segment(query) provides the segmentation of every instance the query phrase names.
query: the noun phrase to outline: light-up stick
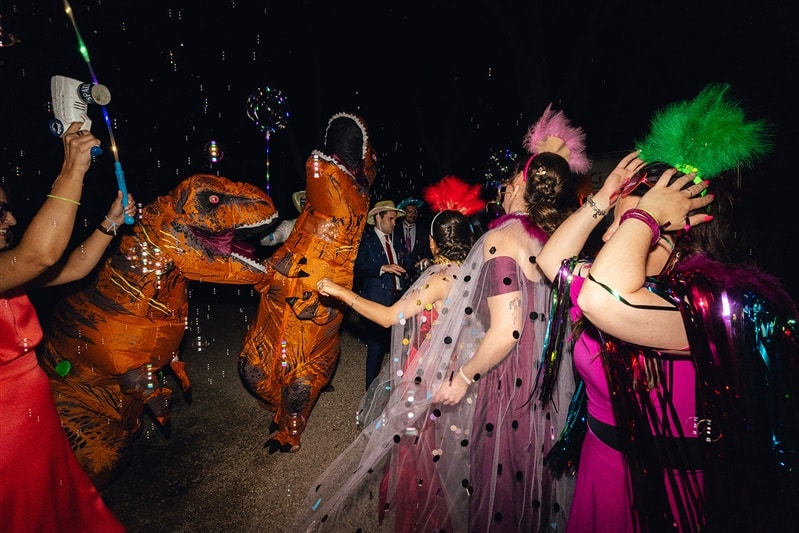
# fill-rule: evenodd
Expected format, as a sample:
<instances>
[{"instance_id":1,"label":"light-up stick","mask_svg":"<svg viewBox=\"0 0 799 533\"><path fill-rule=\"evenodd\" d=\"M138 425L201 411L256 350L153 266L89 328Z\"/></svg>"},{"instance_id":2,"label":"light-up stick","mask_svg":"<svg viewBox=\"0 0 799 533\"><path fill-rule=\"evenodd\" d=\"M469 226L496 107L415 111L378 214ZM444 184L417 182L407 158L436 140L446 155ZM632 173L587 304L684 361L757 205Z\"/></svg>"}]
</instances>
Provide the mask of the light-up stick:
<instances>
[{"instance_id":1,"label":"light-up stick","mask_svg":"<svg viewBox=\"0 0 799 533\"><path fill-rule=\"evenodd\" d=\"M123 210L128 204L128 194L123 170L119 159L117 147L109 115L105 105L101 105L103 115L109 135L113 154L115 162L115 172L119 189L122 193L122 200ZM77 38L80 52L88 68L92 80L95 84L99 84L97 77L91 64L87 48L76 23L73 12L68 0L64 0L64 9L71 22ZM136 219L126 213L124 218L126 224L133 224Z\"/></svg>"}]
</instances>

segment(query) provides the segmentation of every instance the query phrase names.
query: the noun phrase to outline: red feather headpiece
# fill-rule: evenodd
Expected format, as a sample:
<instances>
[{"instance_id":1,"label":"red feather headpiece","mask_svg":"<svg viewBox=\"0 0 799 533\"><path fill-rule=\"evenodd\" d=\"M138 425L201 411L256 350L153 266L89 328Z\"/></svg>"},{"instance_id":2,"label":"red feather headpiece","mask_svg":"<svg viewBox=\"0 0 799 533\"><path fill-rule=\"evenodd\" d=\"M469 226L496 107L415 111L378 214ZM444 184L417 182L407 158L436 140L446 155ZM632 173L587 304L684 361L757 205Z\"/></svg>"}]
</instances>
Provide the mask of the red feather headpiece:
<instances>
[{"instance_id":1,"label":"red feather headpiece","mask_svg":"<svg viewBox=\"0 0 799 533\"><path fill-rule=\"evenodd\" d=\"M456 176L446 176L436 184L428 186L424 191L424 199L435 213L447 210L453 210L458 211L467 216L477 213L485 207L485 202L480 198L481 186L468 184Z\"/></svg>"}]
</instances>

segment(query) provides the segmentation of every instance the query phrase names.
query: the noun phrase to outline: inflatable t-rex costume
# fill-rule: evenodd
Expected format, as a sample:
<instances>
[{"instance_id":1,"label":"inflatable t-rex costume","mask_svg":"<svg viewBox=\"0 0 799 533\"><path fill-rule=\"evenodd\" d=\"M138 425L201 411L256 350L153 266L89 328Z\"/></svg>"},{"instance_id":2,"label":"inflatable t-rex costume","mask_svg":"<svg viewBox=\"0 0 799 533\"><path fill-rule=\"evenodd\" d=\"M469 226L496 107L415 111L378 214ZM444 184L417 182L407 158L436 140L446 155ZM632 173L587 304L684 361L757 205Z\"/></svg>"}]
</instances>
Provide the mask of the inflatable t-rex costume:
<instances>
[{"instance_id":1,"label":"inflatable t-rex costume","mask_svg":"<svg viewBox=\"0 0 799 533\"><path fill-rule=\"evenodd\" d=\"M190 384L178 351L187 326L189 279L228 284L251 284L263 278L265 268L250 254L253 247L236 243L235 237L245 237L273 221L278 216L272 200L256 186L202 173L185 179L173 190L143 208L141 217L85 286L58 303L38 356L48 374L59 414L72 447L82 465L99 489L105 486L128 459L133 439L140 433L142 412L147 406L162 424L168 419L170 390L159 383L158 372L169 364L186 391Z\"/></svg>"},{"instance_id":2,"label":"inflatable t-rex costume","mask_svg":"<svg viewBox=\"0 0 799 533\"><path fill-rule=\"evenodd\" d=\"M342 303L330 299L321 302L315 284L325 276L344 286L351 287L353 282L353 264L362 236L369 204L369 188L374 180L376 156L371 148L365 124L358 116L341 113L330 118L325 136L325 153L314 151L306 162L306 204L287 240L268 260L269 273L263 282L256 285L261 294L256 318L246 337L239 361L239 373L247 387L274 415L269 431L277 431L265 445L271 453L299 450L300 435L319 394L332 377L339 355L339 328L342 321Z\"/></svg>"}]
</instances>

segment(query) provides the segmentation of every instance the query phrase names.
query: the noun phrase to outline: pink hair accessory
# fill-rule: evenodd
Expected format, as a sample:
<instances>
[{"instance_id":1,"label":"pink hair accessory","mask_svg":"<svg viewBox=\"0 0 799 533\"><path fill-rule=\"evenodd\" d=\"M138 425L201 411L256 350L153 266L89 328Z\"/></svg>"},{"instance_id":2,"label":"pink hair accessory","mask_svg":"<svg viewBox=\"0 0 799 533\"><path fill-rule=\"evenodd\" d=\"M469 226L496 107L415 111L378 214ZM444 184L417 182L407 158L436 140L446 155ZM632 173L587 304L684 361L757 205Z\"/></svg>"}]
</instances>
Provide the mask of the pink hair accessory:
<instances>
[{"instance_id":1,"label":"pink hair accessory","mask_svg":"<svg viewBox=\"0 0 799 533\"><path fill-rule=\"evenodd\" d=\"M567 161L572 172L583 174L591 168L591 162L587 157L585 151L585 133L581 128L572 126L569 120L562 111L553 111L551 103L536 123L529 128L522 141L523 147L532 155L544 152L550 152L558 154Z\"/></svg>"}]
</instances>

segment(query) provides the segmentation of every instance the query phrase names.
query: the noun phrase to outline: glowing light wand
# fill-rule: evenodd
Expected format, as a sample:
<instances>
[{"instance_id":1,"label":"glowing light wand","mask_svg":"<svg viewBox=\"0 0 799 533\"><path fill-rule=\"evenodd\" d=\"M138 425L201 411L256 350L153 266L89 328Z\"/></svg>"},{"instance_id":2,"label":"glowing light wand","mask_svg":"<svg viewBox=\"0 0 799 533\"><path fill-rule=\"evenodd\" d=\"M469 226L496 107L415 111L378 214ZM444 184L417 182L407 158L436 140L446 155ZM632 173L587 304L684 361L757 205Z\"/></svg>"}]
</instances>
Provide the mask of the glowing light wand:
<instances>
[{"instance_id":1,"label":"glowing light wand","mask_svg":"<svg viewBox=\"0 0 799 533\"><path fill-rule=\"evenodd\" d=\"M128 204L128 194L123 169L118 155L118 151L110 119L106 105L101 105L103 115L109 135L111 147L115 162L115 172L119 190L122 192L122 200L123 210ZM97 77L91 64L87 48L76 23L73 12L68 0L64 0L64 9L71 23L77 38L80 52L88 68L92 80L94 84L99 84ZM133 224L136 220L131 216L125 213L125 224Z\"/></svg>"}]
</instances>

